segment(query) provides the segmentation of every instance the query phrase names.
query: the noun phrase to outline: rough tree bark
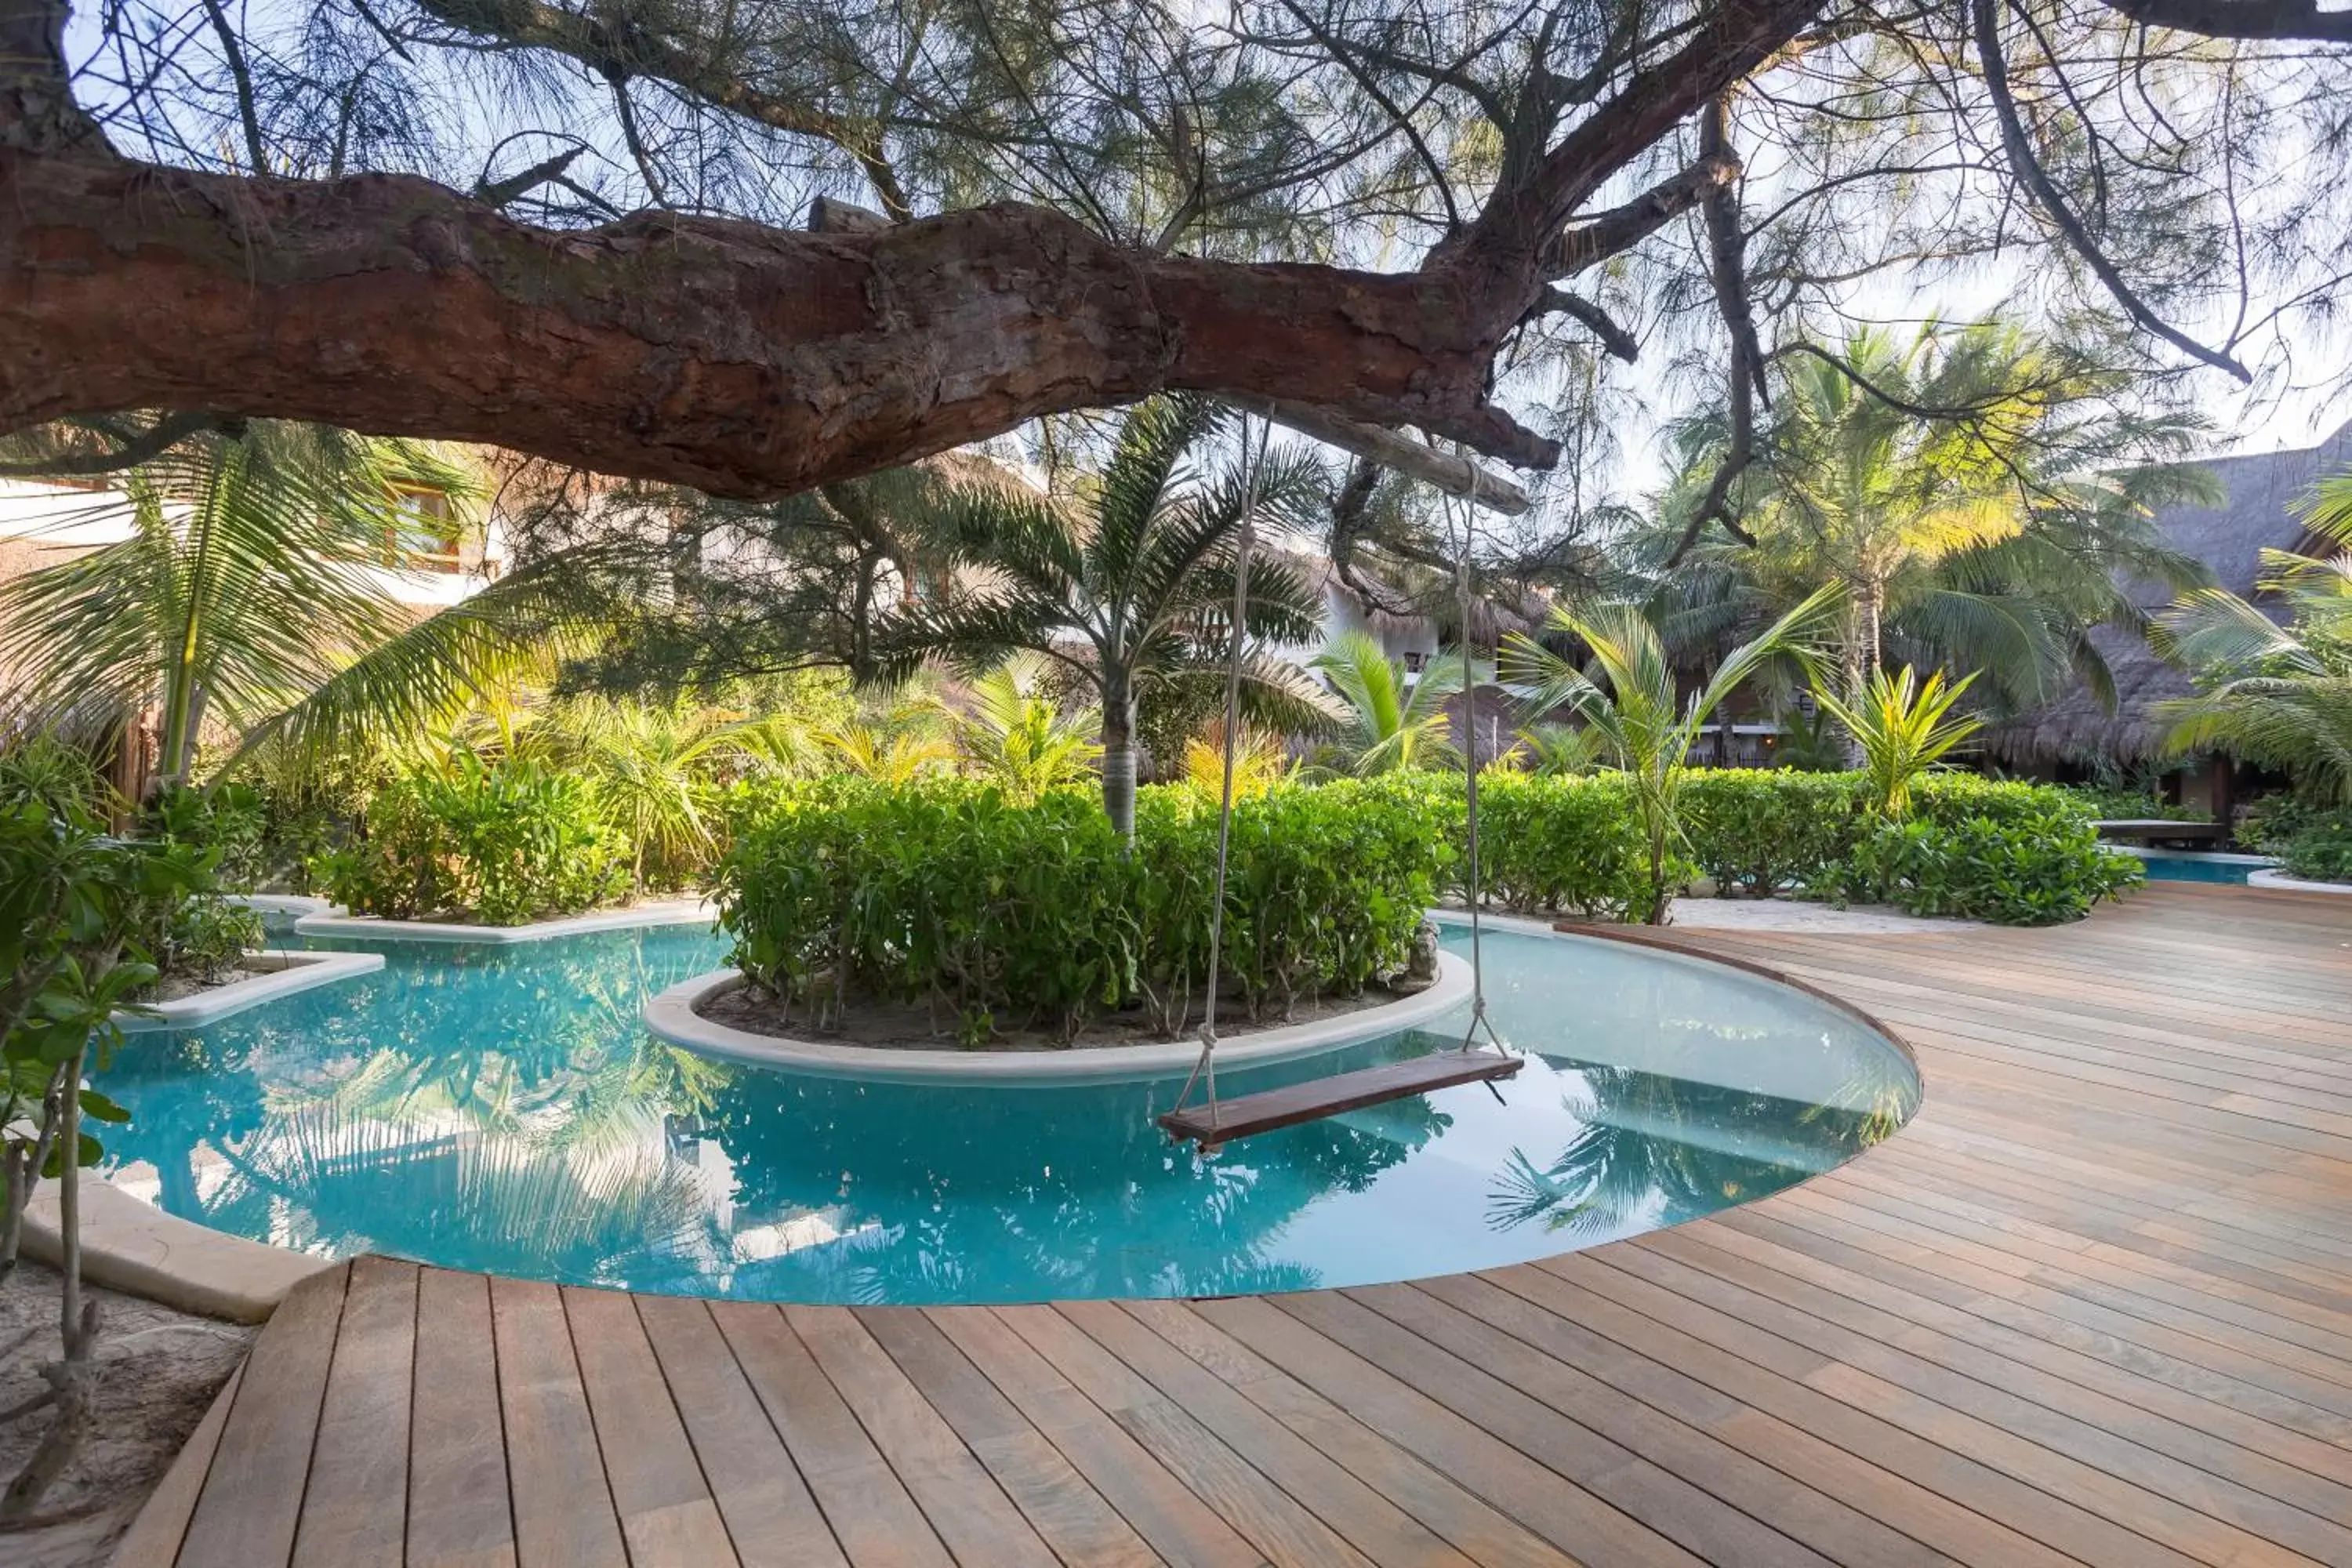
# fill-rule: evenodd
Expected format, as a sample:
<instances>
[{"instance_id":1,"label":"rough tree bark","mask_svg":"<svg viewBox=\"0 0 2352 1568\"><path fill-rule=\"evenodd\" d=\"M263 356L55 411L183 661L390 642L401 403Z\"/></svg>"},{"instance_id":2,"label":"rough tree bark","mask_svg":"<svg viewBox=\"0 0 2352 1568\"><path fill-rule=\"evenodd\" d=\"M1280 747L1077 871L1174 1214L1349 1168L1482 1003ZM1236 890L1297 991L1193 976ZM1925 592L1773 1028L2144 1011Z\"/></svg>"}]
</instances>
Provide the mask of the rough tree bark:
<instances>
[{"instance_id":1,"label":"rough tree bark","mask_svg":"<svg viewBox=\"0 0 2352 1568\"><path fill-rule=\"evenodd\" d=\"M1518 466L1549 467L1559 452L1487 401L1495 355L1543 289L1555 241L1601 184L1807 23L1823 0L1725 0L1675 52L1640 71L1412 273L1373 274L1318 266L1227 264L1122 249L1046 209L1010 205L970 209L867 234L806 234L725 220L642 214L599 229L542 230L425 179L380 174L310 183L161 168L117 157L69 103L60 65L63 0L0 0L0 430L69 415L136 407L315 419L376 432L498 443L594 468L757 500L914 459L1054 412L1126 402L1168 388L1282 400L1383 426L1409 425Z\"/></svg>"}]
</instances>

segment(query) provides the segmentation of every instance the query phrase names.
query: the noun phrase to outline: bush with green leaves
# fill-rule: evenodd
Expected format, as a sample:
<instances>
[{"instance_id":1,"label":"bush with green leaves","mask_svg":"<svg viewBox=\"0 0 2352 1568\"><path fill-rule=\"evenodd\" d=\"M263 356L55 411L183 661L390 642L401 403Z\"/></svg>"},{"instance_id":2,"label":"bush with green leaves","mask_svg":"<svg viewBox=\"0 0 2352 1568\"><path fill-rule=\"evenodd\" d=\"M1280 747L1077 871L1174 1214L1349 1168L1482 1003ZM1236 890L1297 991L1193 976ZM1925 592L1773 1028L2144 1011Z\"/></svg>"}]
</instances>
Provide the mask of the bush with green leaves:
<instances>
[{"instance_id":1,"label":"bush with green leaves","mask_svg":"<svg viewBox=\"0 0 2352 1568\"><path fill-rule=\"evenodd\" d=\"M2062 801L2036 815L1952 812L1939 818L1920 816L1904 823L1875 821L1834 870L1835 892L1848 900L1890 903L1914 915L1959 917L2012 925L2042 925L2079 919L2095 905L2145 879L2137 860L2105 848L2080 810Z\"/></svg>"},{"instance_id":2,"label":"bush with green leaves","mask_svg":"<svg viewBox=\"0 0 2352 1568\"><path fill-rule=\"evenodd\" d=\"M52 1419L5 1494L16 1510L31 1508L80 1444L89 1418L100 1314L81 1294L79 1173L104 1156L89 1125L127 1121L124 1111L88 1082L121 1038L116 1015L157 978L156 966L139 941L156 910L174 908L209 887L203 854L189 844L112 838L96 817L69 803L26 799L0 805L0 1282L16 1267L26 1205L39 1179L58 1183L61 1358L42 1369ZM37 1402L18 1406L18 1415L40 1408Z\"/></svg>"},{"instance_id":3,"label":"bush with green leaves","mask_svg":"<svg viewBox=\"0 0 2352 1568\"><path fill-rule=\"evenodd\" d=\"M1849 854L1864 825L1864 788L1858 773L1723 768L1696 773L1685 786L1684 823L1691 859L1713 880L1718 895L1764 897L1809 885Z\"/></svg>"},{"instance_id":4,"label":"bush with green leaves","mask_svg":"<svg viewBox=\"0 0 2352 1568\"><path fill-rule=\"evenodd\" d=\"M783 1018L828 1028L852 999L926 1005L937 1026L975 1044L1006 1025L1044 1028L1066 1041L1092 1018L1134 1006L1171 1037L1197 1018L1205 997L1218 811L1203 792L1179 786L1139 791L1132 849L1083 791L1048 790L1031 805L1012 805L997 788L935 778L896 787L847 779L772 791L740 817L741 834L719 869L718 899L739 969L783 1005ZM1319 994L1351 994L1402 961L1446 859L1441 805L1423 792L1352 784L1277 789L1235 805L1222 957L1221 993L1258 1016Z\"/></svg>"},{"instance_id":5,"label":"bush with green leaves","mask_svg":"<svg viewBox=\"0 0 2352 1568\"><path fill-rule=\"evenodd\" d=\"M508 925L574 914L620 898L630 885L628 847L604 818L591 781L547 771L528 760L488 761L459 752L446 773L415 770L386 784L369 800L360 837L316 860L313 874L329 897L357 913L403 919L436 916Z\"/></svg>"},{"instance_id":6,"label":"bush with green leaves","mask_svg":"<svg viewBox=\"0 0 2352 1568\"><path fill-rule=\"evenodd\" d=\"M2267 796L2247 810L2239 830L2240 837L2279 859L2279 868L2288 876L2307 880L2352 882L2352 809L2323 807L2294 795Z\"/></svg>"}]
</instances>

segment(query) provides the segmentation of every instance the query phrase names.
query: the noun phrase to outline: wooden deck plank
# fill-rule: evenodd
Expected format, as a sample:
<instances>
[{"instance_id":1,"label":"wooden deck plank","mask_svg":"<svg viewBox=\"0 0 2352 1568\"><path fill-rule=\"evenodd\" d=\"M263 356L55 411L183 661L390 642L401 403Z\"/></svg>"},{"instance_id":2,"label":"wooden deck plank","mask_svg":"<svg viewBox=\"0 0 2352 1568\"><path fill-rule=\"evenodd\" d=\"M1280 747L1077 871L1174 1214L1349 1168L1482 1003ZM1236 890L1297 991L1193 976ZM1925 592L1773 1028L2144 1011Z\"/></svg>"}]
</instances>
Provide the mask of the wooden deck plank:
<instances>
[{"instance_id":1,"label":"wooden deck plank","mask_svg":"<svg viewBox=\"0 0 2352 1568\"><path fill-rule=\"evenodd\" d=\"M1170 1563L1190 1568L1250 1568L1265 1560L1214 1510L1121 1426L1078 1391L991 1310L980 1308L928 1309L923 1315L1056 1450L1067 1464Z\"/></svg>"},{"instance_id":2,"label":"wooden deck plank","mask_svg":"<svg viewBox=\"0 0 2352 1568\"><path fill-rule=\"evenodd\" d=\"M1688 1226L1482 1274L1269 1298L987 1308L782 1309L569 1290L368 1260L293 1297L125 1538L125 1565L424 1563L437 1568L509 1568L515 1563L954 1564L1418 1564L1518 1568L1684 1563L2149 1568L2352 1562L2352 900L2223 888L2156 887L2073 928L1885 935L1756 931L1631 935L1777 970L1875 1012L1916 1049L1927 1091L1919 1116L1890 1142L1837 1171Z\"/></svg>"},{"instance_id":3,"label":"wooden deck plank","mask_svg":"<svg viewBox=\"0 0 2352 1568\"><path fill-rule=\"evenodd\" d=\"M1169 1301L1119 1302L1122 1310L1243 1394L1478 1563L1502 1568L1561 1568L1571 1560L1538 1536L1424 1462L1390 1442L1200 1317L1185 1304Z\"/></svg>"},{"instance_id":4,"label":"wooden deck plank","mask_svg":"<svg viewBox=\"0 0 2352 1568\"><path fill-rule=\"evenodd\" d=\"M414 1568L499 1568L515 1561L515 1536L489 1283L485 1276L427 1268L419 1272L408 1456L407 1557Z\"/></svg>"},{"instance_id":5,"label":"wooden deck plank","mask_svg":"<svg viewBox=\"0 0 2352 1568\"><path fill-rule=\"evenodd\" d=\"M619 1291L564 1288L562 1297L604 1466L629 1557L635 1563L660 1561L689 1562L713 1568L737 1568L738 1560L710 1488L631 1297Z\"/></svg>"},{"instance_id":6,"label":"wooden deck plank","mask_svg":"<svg viewBox=\"0 0 2352 1568\"><path fill-rule=\"evenodd\" d=\"M521 1568L627 1568L627 1555L560 1290L552 1284L499 1278L491 1280L490 1298L518 1562Z\"/></svg>"},{"instance_id":7,"label":"wooden deck plank","mask_svg":"<svg viewBox=\"0 0 2352 1568\"><path fill-rule=\"evenodd\" d=\"M208 1478L179 1553L182 1568L246 1568L289 1562L351 1270L343 1265L295 1286L257 1340L238 1395L228 1412Z\"/></svg>"},{"instance_id":8,"label":"wooden deck plank","mask_svg":"<svg viewBox=\"0 0 2352 1568\"><path fill-rule=\"evenodd\" d=\"M892 1468L907 1485L954 1559L971 1568L1032 1568L1054 1563L1055 1554L954 1431L845 1308L786 1308L786 1320Z\"/></svg>"},{"instance_id":9,"label":"wooden deck plank","mask_svg":"<svg viewBox=\"0 0 2352 1568\"><path fill-rule=\"evenodd\" d=\"M1369 1560L1173 1401L1169 1400L1051 1307L997 1308L996 1314L1036 1352L1221 1515L1268 1561L1284 1568L1312 1568L1318 1564L1364 1565Z\"/></svg>"},{"instance_id":10,"label":"wooden deck plank","mask_svg":"<svg viewBox=\"0 0 2352 1568\"><path fill-rule=\"evenodd\" d=\"M710 1312L848 1560L858 1568L944 1568L953 1561L904 1483L888 1466L777 1308L751 1303L713 1302Z\"/></svg>"},{"instance_id":11,"label":"wooden deck plank","mask_svg":"<svg viewBox=\"0 0 2352 1568\"><path fill-rule=\"evenodd\" d=\"M701 1300L646 1295L635 1300L640 1319L742 1568L839 1568L846 1560L788 1452Z\"/></svg>"},{"instance_id":12,"label":"wooden deck plank","mask_svg":"<svg viewBox=\"0 0 2352 1568\"><path fill-rule=\"evenodd\" d=\"M1064 1563L1102 1563L1107 1568L1160 1563L1161 1559L1108 1502L1091 1488L1047 1438L1029 1426L1020 1413L919 1308L871 1308L859 1310L856 1320L977 1459Z\"/></svg>"},{"instance_id":13,"label":"wooden deck plank","mask_svg":"<svg viewBox=\"0 0 2352 1568\"><path fill-rule=\"evenodd\" d=\"M296 1568L398 1568L404 1556L409 1419L413 1380L418 1268L413 1264L370 1257L353 1260L293 1551Z\"/></svg>"}]
</instances>

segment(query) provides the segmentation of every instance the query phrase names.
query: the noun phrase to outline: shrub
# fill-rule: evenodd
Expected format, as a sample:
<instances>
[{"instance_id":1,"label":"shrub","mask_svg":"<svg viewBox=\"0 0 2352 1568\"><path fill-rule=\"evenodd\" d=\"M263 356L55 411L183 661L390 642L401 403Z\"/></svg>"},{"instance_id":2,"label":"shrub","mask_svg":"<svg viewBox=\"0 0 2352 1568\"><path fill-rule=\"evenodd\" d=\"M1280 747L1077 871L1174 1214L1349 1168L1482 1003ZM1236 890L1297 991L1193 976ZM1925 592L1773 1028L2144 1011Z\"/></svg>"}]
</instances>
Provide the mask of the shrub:
<instances>
[{"instance_id":1,"label":"shrub","mask_svg":"<svg viewBox=\"0 0 2352 1568\"><path fill-rule=\"evenodd\" d=\"M2352 883L2352 812L2338 811L2323 816L2279 847L2277 853L2284 871L2291 877L2311 880Z\"/></svg>"},{"instance_id":2,"label":"shrub","mask_svg":"<svg viewBox=\"0 0 2352 1568\"><path fill-rule=\"evenodd\" d=\"M500 925L572 914L620 897L629 883L628 854L620 837L601 817L592 784L575 776L548 773L528 761L486 763L461 752L447 777L415 772L381 787L367 805L361 838L320 857L312 870L328 895L356 912L395 918L449 915Z\"/></svg>"},{"instance_id":3,"label":"shrub","mask_svg":"<svg viewBox=\"0 0 2352 1568\"><path fill-rule=\"evenodd\" d=\"M2052 803L2037 814L1989 812L1874 825L1838 868L1839 891L1844 898L1890 903L1914 915L1955 916L2017 925L2042 925L2081 918L2095 904L2142 880L2145 872L2136 860L2103 848L2086 817L2069 803ZM2004 806L2017 803L1994 796Z\"/></svg>"},{"instance_id":4,"label":"shrub","mask_svg":"<svg viewBox=\"0 0 2352 1568\"><path fill-rule=\"evenodd\" d=\"M721 924L736 940L734 962L752 982L824 1023L850 994L928 1006L974 1043L1013 1017L1068 1038L1091 1016L1139 1005L1162 1033L1178 1033L1196 1012L1206 974L1217 822L1214 802L1185 786L1140 791L1131 853L1089 792L1047 791L1031 806L1010 805L999 790L947 779L892 787L845 780L762 792L736 805L742 835L719 868ZM1416 792L1367 784L1283 788L1236 805L1231 845L1221 993L1258 1011L1322 992L1351 993L1402 960L1444 858L1435 804Z\"/></svg>"},{"instance_id":5,"label":"shrub","mask_svg":"<svg viewBox=\"0 0 2352 1568\"><path fill-rule=\"evenodd\" d=\"M1628 779L1615 773L1579 776L1524 774L1496 769L1483 772L1480 780L1480 880L1489 901L1504 907L1550 913L1574 912L1590 920L1641 921L1646 918L1651 900L1644 844ZM1454 847L1448 890L1458 897L1466 892L1466 793L1458 778L1448 784L1446 828Z\"/></svg>"},{"instance_id":6,"label":"shrub","mask_svg":"<svg viewBox=\"0 0 2352 1568\"><path fill-rule=\"evenodd\" d=\"M1684 819L1691 857L1714 882L1720 895L1769 897L1780 891L1817 882L1826 868L1845 859L1866 826L1863 783L1856 773L1725 769L1696 772L1685 785Z\"/></svg>"}]
</instances>

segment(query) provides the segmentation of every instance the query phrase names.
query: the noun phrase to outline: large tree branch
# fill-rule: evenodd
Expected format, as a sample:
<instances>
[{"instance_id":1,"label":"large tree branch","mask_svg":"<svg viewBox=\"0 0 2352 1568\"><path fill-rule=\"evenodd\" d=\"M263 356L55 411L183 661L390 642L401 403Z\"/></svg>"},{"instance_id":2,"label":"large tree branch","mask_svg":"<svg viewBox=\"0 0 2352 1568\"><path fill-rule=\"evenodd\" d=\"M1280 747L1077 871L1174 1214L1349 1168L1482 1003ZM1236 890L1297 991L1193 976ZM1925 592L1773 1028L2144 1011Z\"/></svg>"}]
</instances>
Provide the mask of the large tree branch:
<instances>
[{"instance_id":1,"label":"large tree branch","mask_svg":"<svg viewBox=\"0 0 2352 1568\"><path fill-rule=\"evenodd\" d=\"M1433 255L1503 296L1489 305L1506 324L1517 320L1538 293L1552 247L1579 208L1609 179L1664 138L1695 110L1759 67L1819 13L1824 0L1723 0L1675 53L1634 74L1622 89L1564 135L1525 180L1496 194L1465 234Z\"/></svg>"},{"instance_id":2,"label":"large tree branch","mask_svg":"<svg viewBox=\"0 0 2352 1568\"><path fill-rule=\"evenodd\" d=\"M1695 544L1708 521L1717 521L1735 537L1751 545L1754 540L1742 527L1731 500L1733 487L1756 459L1755 406L1768 394L1764 359L1756 328L1745 263L1745 237L1737 186L1727 183L1709 194L1703 206L1713 290L1730 343L1727 408L1729 433L1726 453L1666 562L1669 568L1678 563ZM1728 106L1720 96L1705 106L1700 121L1701 149L1709 157L1730 158Z\"/></svg>"},{"instance_id":3,"label":"large tree branch","mask_svg":"<svg viewBox=\"0 0 2352 1568\"><path fill-rule=\"evenodd\" d=\"M1513 423L1486 401L1495 334L1448 277L1161 258L1118 247L1051 211L1005 204L864 233L808 235L728 220L646 215L586 231L537 229L425 180L383 174L310 183L159 168L110 157L0 153L0 428L103 409L151 407L316 419L368 430L498 443L599 469L758 499L895 464L1003 431L1037 415L1126 402L1167 388L1282 399L1368 425L1411 425L1522 466L1548 466L1559 449Z\"/></svg>"},{"instance_id":4,"label":"large tree branch","mask_svg":"<svg viewBox=\"0 0 2352 1568\"><path fill-rule=\"evenodd\" d=\"M2352 43L2352 9L2321 11L2313 0L2103 0L2111 8L2139 24L2219 37L2252 40L2293 40Z\"/></svg>"},{"instance_id":5,"label":"large tree branch","mask_svg":"<svg viewBox=\"0 0 2352 1568\"><path fill-rule=\"evenodd\" d=\"M1971 18L1981 69L2011 167L2062 236L2127 314L2145 330L2200 362L2226 371L2242 383L2252 384L2252 372L2228 353L2208 347L2163 321L2138 296L2100 247L2037 158L2009 86L2006 63L1999 38L1996 0L1971 0Z\"/></svg>"},{"instance_id":6,"label":"large tree branch","mask_svg":"<svg viewBox=\"0 0 2352 1568\"><path fill-rule=\"evenodd\" d=\"M95 122L73 101L63 45L68 9L66 0L0 0L0 147L35 152L103 151L104 140Z\"/></svg>"},{"instance_id":7,"label":"large tree branch","mask_svg":"<svg viewBox=\"0 0 2352 1568\"><path fill-rule=\"evenodd\" d=\"M847 116L824 111L764 92L642 26L611 27L595 17L532 0L417 0L422 11L462 31L565 54L604 75L657 77L692 96L781 132L828 142L856 160L894 222L911 217L911 205L885 152L878 128Z\"/></svg>"},{"instance_id":8,"label":"large tree branch","mask_svg":"<svg viewBox=\"0 0 2352 1568\"><path fill-rule=\"evenodd\" d=\"M1575 292L1548 285L1529 313L1530 319L1550 314L1565 314L1586 327L1597 336L1607 353L1624 363L1636 363L1639 353L1639 342L1596 302Z\"/></svg>"},{"instance_id":9,"label":"large tree branch","mask_svg":"<svg viewBox=\"0 0 2352 1568\"><path fill-rule=\"evenodd\" d=\"M1725 152L1707 154L1622 206L1601 212L1561 234L1546 254L1546 275L1557 279L1569 278L1627 249L1735 182L1741 172L1738 161Z\"/></svg>"}]
</instances>

